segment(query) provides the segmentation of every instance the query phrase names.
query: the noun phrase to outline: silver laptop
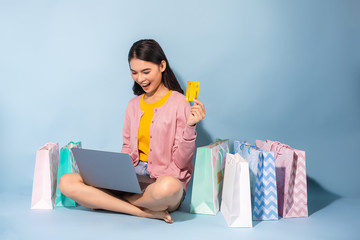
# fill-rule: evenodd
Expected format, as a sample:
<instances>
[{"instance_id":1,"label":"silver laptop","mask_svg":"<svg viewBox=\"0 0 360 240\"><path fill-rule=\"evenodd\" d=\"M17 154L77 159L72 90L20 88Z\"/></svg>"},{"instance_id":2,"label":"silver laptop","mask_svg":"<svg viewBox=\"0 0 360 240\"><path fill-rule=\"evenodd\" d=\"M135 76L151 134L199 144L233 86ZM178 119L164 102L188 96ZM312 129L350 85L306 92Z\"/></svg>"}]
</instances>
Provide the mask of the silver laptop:
<instances>
[{"instance_id":1,"label":"silver laptop","mask_svg":"<svg viewBox=\"0 0 360 240\"><path fill-rule=\"evenodd\" d=\"M86 149L72 148L73 155L79 168L80 174L86 184L96 187L134 193L142 193L137 175L131 159L129 155L127 154Z\"/></svg>"}]
</instances>

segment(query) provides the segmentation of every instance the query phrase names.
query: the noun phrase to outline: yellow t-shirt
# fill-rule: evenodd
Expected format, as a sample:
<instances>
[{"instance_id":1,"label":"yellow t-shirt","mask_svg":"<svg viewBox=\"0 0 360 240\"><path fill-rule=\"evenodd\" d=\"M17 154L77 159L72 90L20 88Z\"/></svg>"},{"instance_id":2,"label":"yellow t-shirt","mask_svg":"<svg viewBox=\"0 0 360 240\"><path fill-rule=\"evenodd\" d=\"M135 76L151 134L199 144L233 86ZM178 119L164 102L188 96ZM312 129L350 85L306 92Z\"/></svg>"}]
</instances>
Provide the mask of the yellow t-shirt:
<instances>
[{"instance_id":1,"label":"yellow t-shirt","mask_svg":"<svg viewBox=\"0 0 360 240\"><path fill-rule=\"evenodd\" d=\"M155 108L159 108L160 107L166 102L170 95L171 95L172 91L169 91L166 95L156 102L152 103L148 103L144 101L144 95L141 97L140 102L140 107L143 112L144 110L144 113L141 118L139 127L138 138L139 160L147 162L148 160L148 156L150 141L150 127L152 119L153 119L154 113Z\"/></svg>"}]
</instances>

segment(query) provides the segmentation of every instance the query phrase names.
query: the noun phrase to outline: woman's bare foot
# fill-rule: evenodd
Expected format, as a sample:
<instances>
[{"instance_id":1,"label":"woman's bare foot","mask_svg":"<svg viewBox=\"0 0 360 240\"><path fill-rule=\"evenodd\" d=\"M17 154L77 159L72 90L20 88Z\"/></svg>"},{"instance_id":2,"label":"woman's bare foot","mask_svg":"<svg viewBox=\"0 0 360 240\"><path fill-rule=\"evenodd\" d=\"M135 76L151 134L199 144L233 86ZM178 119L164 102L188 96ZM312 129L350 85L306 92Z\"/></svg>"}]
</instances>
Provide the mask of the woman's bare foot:
<instances>
[{"instance_id":1,"label":"woman's bare foot","mask_svg":"<svg viewBox=\"0 0 360 240\"><path fill-rule=\"evenodd\" d=\"M168 223L173 223L173 220L170 214L166 210L164 211L154 211L144 208L138 207L143 211L144 215L141 216L144 217L157 219L161 219ZM140 197L139 195L135 194L127 194L122 196L122 199L130 203L131 204L133 204L133 201Z\"/></svg>"},{"instance_id":2,"label":"woman's bare foot","mask_svg":"<svg viewBox=\"0 0 360 240\"><path fill-rule=\"evenodd\" d=\"M170 214L166 211L152 211L148 209L143 208L142 211L144 212L144 216L143 217L159 219L161 219L168 223L173 223L173 220Z\"/></svg>"}]
</instances>

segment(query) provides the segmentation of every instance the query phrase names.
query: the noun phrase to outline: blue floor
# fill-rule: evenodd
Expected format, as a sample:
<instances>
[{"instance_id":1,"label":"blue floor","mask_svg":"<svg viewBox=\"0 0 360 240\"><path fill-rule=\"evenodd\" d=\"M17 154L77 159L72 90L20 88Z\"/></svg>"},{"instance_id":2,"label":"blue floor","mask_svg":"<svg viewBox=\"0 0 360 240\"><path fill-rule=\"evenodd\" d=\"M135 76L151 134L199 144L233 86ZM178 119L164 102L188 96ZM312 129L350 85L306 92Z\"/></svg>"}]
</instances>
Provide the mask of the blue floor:
<instances>
[{"instance_id":1,"label":"blue floor","mask_svg":"<svg viewBox=\"0 0 360 240\"><path fill-rule=\"evenodd\" d=\"M228 228L220 212L215 216L189 214L189 195L185 200L179 211L173 213L174 223L169 225L162 221L102 211L93 211L80 206L75 208L57 208L53 210L30 210L31 194L31 187L0 193L1 204L0 209L0 239L83 239L162 239L169 236L171 240L180 239L269 239L360 239L360 199L343 198L327 192L310 180L309 189L309 218L281 219L277 221L269 221L253 222L254 228Z\"/></svg>"}]
</instances>

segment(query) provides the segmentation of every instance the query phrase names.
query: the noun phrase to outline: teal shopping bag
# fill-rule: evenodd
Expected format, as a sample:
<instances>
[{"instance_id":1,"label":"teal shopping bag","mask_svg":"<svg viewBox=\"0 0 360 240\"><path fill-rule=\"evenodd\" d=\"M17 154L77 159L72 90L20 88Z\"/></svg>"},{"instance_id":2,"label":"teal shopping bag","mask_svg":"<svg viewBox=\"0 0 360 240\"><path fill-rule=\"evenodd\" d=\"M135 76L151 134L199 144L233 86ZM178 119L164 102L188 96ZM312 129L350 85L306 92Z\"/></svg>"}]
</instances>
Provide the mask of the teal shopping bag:
<instances>
[{"instance_id":1,"label":"teal shopping bag","mask_svg":"<svg viewBox=\"0 0 360 240\"><path fill-rule=\"evenodd\" d=\"M216 215L219 210L219 205L222 191L223 171L224 168L226 155L229 151L229 140L217 140L217 142L207 146L197 148L193 180L192 194L190 206L190 212L193 213Z\"/></svg>"},{"instance_id":2,"label":"teal shopping bag","mask_svg":"<svg viewBox=\"0 0 360 240\"><path fill-rule=\"evenodd\" d=\"M69 142L66 146L62 147L60 151L60 156L59 160L58 173L57 184L56 195L55 206L65 206L67 207L76 206L76 202L66 196L60 192L59 187L58 188L60 178L65 174L74 172L78 173L79 171L78 167L73 156L71 149L74 148L81 148L81 142Z\"/></svg>"}]
</instances>

